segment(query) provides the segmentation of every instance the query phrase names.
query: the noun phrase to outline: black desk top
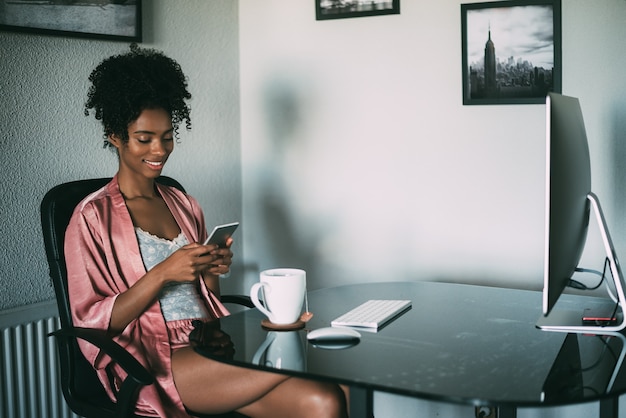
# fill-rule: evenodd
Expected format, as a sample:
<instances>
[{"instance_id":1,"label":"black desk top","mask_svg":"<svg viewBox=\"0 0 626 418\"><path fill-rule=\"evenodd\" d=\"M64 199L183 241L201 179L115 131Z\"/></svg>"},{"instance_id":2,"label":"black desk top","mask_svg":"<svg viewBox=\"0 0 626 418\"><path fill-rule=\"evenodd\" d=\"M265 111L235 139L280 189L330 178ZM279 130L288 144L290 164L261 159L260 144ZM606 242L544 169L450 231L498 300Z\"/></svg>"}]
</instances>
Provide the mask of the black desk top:
<instances>
[{"instance_id":1,"label":"black desk top","mask_svg":"<svg viewBox=\"0 0 626 418\"><path fill-rule=\"evenodd\" d=\"M541 331L534 326L541 313L541 292L528 291L456 284L421 282L395 282L349 285L309 292L309 308L315 314L304 330L287 332L267 331L259 325L264 317L255 309L235 314L219 320L220 329L231 336L235 350L233 358L221 360L248 367L266 369L323 380L328 380L371 389L444 402L501 406L544 406L585 402L626 392L626 380L619 370L625 352L624 337L620 334L600 336ZM340 350L316 348L306 341L306 331L330 325L331 320L368 299L412 299L413 305L411 309L375 333L363 331L361 341L355 346ZM599 298L567 295L559 307L580 309L605 305L611 301ZM210 349L197 348L203 355L216 356Z\"/></svg>"}]
</instances>

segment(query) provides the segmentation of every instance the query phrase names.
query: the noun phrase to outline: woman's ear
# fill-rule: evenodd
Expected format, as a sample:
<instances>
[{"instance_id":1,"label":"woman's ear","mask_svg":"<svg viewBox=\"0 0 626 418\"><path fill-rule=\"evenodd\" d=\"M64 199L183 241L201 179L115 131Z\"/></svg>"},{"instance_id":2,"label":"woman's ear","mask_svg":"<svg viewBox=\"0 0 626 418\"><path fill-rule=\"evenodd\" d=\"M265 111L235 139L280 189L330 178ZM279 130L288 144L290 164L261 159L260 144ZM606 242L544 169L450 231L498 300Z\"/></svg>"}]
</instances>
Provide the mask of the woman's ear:
<instances>
[{"instance_id":1,"label":"woman's ear","mask_svg":"<svg viewBox=\"0 0 626 418\"><path fill-rule=\"evenodd\" d=\"M109 143L115 147L115 148L119 149L123 142L121 138L118 136L114 134L110 134L107 139Z\"/></svg>"}]
</instances>

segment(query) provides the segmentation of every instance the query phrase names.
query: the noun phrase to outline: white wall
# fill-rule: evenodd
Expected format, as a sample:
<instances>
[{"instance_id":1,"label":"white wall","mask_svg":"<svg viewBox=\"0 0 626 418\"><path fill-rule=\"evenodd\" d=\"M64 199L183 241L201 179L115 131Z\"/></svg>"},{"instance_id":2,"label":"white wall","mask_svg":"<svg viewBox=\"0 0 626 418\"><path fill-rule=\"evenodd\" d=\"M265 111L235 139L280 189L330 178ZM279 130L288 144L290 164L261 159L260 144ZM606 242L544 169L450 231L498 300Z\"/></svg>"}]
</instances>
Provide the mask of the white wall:
<instances>
[{"instance_id":1,"label":"white wall","mask_svg":"<svg viewBox=\"0 0 626 418\"><path fill-rule=\"evenodd\" d=\"M313 0L240 0L241 130L242 135L244 239L248 285L255 281L259 270L282 265L307 268L309 289L353 282L389 280L443 280L537 289L542 287L545 177L545 105L462 106L460 0L401 0L401 15L321 21L316 21ZM626 199L622 159L626 156L626 24L626 0L562 0L563 94L580 97L587 128L592 162L593 188L600 197L619 255L626 249L625 223L622 210ZM376 417L420 416L429 417L473 416L473 407L432 403L377 392L375 399ZM520 409L519 417L597 416L597 402L568 408ZM585 260L590 268L600 268L604 258L593 230Z\"/></svg>"},{"instance_id":2,"label":"white wall","mask_svg":"<svg viewBox=\"0 0 626 418\"><path fill-rule=\"evenodd\" d=\"M0 32L0 196L0 236L2 240L0 256L0 310L54 298L44 254L39 217L39 204L46 190L59 183L82 178L113 175L118 167L114 154L102 148L102 129L94 118L83 116L90 71L105 57L128 49L127 43ZM186 0L182 2L152 0L144 2L144 46L156 48L178 60L189 79L193 127L191 133L181 128L181 141L163 173L176 177L199 200L205 211L208 224L241 219L241 168L240 164L237 3L230 0ZM234 247L241 259L242 247L240 242Z\"/></svg>"},{"instance_id":3,"label":"white wall","mask_svg":"<svg viewBox=\"0 0 626 418\"><path fill-rule=\"evenodd\" d=\"M445 280L537 289L542 285L544 217L545 153L545 105L462 106L460 0L401 1L401 15L316 21L313 0L240 0L240 29L243 184L246 261L251 283L259 269L288 264L308 269L310 289L341 283L380 280ZM563 93L580 97L587 125L592 157L593 186L602 201L619 253L626 247L621 208L624 201L621 159L625 154L626 79L622 76L626 63L625 29L626 3L622 0L563 0ZM602 262L601 247L593 247L592 267L599 268Z\"/></svg>"}]
</instances>

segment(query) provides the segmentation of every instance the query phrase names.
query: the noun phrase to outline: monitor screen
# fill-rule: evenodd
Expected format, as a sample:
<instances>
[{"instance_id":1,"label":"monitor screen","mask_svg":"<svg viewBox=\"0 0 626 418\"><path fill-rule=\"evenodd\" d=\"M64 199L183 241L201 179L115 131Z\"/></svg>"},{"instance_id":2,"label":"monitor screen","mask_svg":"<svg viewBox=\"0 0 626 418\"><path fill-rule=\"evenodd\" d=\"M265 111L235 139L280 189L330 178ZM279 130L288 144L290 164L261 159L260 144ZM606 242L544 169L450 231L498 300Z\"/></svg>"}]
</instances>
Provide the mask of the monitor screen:
<instances>
[{"instance_id":1,"label":"monitor screen","mask_svg":"<svg viewBox=\"0 0 626 418\"><path fill-rule=\"evenodd\" d=\"M583 117L578 99L550 92L546 100L546 156L547 168L546 196L545 255L543 304L543 312L546 316L551 311L560 295L574 273L582 255L586 240L589 222L590 206L588 195L591 191L591 179L589 151Z\"/></svg>"},{"instance_id":2,"label":"monitor screen","mask_svg":"<svg viewBox=\"0 0 626 418\"><path fill-rule=\"evenodd\" d=\"M613 332L623 330L626 326L623 313L626 307L626 285L598 198L591 190L590 156L582 113L578 99L549 92L546 101L546 178L545 263L544 269L543 312L537 323L537 327L547 330L578 332ZM610 268L610 277L602 275L612 301L602 302L594 307L577 306L553 309L577 269L587 241L587 233L592 211L601 235L606 255L607 264ZM589 321L589 318L604 318L609 315L606 319Z\"/></svg>"}]
</instances>

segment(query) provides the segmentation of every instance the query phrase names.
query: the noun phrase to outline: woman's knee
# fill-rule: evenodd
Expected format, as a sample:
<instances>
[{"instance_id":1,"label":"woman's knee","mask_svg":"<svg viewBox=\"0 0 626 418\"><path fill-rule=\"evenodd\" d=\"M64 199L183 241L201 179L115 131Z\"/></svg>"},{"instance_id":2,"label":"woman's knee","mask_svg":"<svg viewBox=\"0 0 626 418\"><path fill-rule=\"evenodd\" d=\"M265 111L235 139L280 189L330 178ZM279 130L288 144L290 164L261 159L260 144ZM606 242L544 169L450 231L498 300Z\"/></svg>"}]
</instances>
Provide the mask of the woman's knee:
<instances>
[{"instance_id":1,"label":"woman's knee","mask_svg":"<svg viewBox=\"0 0 626 418\"><path fill-rule=\"evenodd\" d=\"M347 402L344 393L339 386L333 384L315 383L316 388L311 390L302 392L302 398L301 411L305 412L307 417L332 417L343 418L347 417Z\"/></svg>"}]
</instances>

